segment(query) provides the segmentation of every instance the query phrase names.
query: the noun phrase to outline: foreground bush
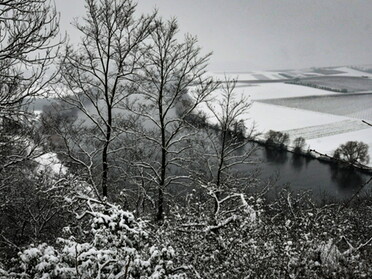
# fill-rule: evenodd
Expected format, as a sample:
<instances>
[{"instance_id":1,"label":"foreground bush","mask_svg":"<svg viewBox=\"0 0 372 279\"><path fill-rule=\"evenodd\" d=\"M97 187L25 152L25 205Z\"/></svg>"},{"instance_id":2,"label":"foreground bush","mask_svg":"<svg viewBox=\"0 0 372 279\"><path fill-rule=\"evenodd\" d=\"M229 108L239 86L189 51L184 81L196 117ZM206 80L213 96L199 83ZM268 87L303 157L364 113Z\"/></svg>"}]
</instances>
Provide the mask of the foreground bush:
<instances>
[{"instance_id":1,"label":"foreground bush","mask_svg":"<svg viewBox=\"0 0 372 279\"><path fill-rule=\"evenodd\" d=\"M15 262L14 268L7 272L2 269L2 278L72 278L145 278L163 279L168 278L184 278L183 274L177 273L188 267L175 268L172 260L176 254L171 246L156 246L154 239L150 239L145 223L135 218L132 214L114 205L102 204L90 205L91 209L83 214L91 217L91 228L89 234L90 239L84 242L76 240L74 236L65 239L60 237L54 247L44 243L36 246L31 246L21 252Z\"/></svg>"},{"instance_id":2,"label":"foreground bush","mask_svg":"<svg viewBox=\"0 0 372 279\"><path fill-rule=\"evenodd\" d=\"M371 220L364 218L372 213L371 200L366 200L355 208L343 208L338 205L327 206L319 208L304 196L293 196L290 192L283 191L276 202L268 204L264 203L260 198L248 198L248 206L239 199L230 199L229 204L221 204L221 209L217 217L214 213L208 214L208 205L196 199L189 208L185 209L186 213L179 215L175 224L170 225L163 233L172 239L173 246L179 251L184 251L182 258L193 265L201 278L368 278L372 271L372 260L370 259L372 239L368 229L371 225Z\"/></svg>"},{"instance_id":3,"label":"foreground bush","mask_svg":"<svg viewBox=\"0 0 372 279\"><path fill-rule=\"evenodd\" d=\"M152 226L148 223L135 218L130 212L125 211L114 205L103 205L98 202L89 201L90 207L81 218L90 217L91 229L86 233L77 237L60 238L54 246L43 244L31 246L19 253L18 257L13 263L13 268L6 271L0 266L0 278L247 278L367 278L372 272L372 238L370 234L371 220L365 217L372 214L371 198L356 202L350 209L340 205L316 206L305 195L295 196L284 190L275 202L268 203L259 197L248 197L244 194L232 193L217 197L212 190L203 195L189 194L186 206L172 208L172 217L167 218L163 224Z\"/></svg>"}]
</instances>

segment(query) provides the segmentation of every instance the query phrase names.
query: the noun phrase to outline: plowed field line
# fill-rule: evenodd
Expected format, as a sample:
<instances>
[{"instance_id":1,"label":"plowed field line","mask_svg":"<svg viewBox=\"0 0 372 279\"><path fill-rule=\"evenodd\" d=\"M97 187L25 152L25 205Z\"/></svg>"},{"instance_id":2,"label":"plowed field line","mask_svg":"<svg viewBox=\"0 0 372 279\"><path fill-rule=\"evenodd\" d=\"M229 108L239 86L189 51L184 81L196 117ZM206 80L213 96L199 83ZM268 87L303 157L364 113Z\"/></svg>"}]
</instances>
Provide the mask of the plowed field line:
<instances>
[{"instance_id":1,"label":"plowed field line","mask_svg":"<svg viewBox=\"0 0 372 279\"><path fill-rule=\"evenodd\" d=\"M306 139L313 139L318 138L335 135L369 128L367 124L361 123L363 121L350 119L332 123L307 127L281 131L289 134L289 136L293 139L298 137L302 137Z\"/></svg>"}]
</instances>

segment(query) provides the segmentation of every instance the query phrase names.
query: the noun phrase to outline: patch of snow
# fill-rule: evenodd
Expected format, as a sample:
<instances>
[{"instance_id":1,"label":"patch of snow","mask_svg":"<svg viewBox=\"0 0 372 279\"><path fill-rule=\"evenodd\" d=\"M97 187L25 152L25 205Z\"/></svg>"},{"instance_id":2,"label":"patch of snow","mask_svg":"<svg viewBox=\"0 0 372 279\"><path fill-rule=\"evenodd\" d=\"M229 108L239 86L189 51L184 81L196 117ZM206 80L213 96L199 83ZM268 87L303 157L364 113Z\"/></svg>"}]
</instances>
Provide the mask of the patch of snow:
<instances>
[{"instance_id":1,"label":"patch of snow","mask_svg":"<svg viewBox=\"0 0 372 279\"><path fill-rule=\"evenodd\" d=\"M37 169L38 172L49 172L52 176L55 175L66 174L68 169L64 166L63 166L59 159L57 158L57 154L52 152L51 152L40 155L39 157L35 158L35 161L40 164L39 165Z\"/></svg>"},{"instance_id":2,"label":"patch of snow","mask_svg":"<svg viewBox=\"0 0 372 279\"><path fill-rule=\"evenodd\" d=\"M341 252L340 252L335 244L331 238L327 243L323 242L320 244L318 249L320 256L321 263L332 267L337 267L342 256Z\"/></svg>"}]
</instances>

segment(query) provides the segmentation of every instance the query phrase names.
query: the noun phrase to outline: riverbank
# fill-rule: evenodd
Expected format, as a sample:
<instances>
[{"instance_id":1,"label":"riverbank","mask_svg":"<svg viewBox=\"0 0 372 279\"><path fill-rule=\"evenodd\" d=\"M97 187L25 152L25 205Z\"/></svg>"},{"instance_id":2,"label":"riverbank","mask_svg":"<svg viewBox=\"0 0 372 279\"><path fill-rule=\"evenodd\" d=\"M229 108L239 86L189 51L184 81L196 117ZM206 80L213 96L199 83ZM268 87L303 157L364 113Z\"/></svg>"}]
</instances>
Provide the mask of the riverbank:
<instances>
[{"instance_id":1,"label":"riverbank","mask_svg":"<svg viewBox=\"0 0 372 279\"><path fill-rule=\"evenodd\" d=\"M250 141L251 141L258 144L262 146L276 149L292 153L307 158L315 159L324 162L329 163L335 165L340 168L353 168L358 170L366 174L368 174L372 175L372 169L371 167L360 164L354 164L344 160L338 159L337 159L326 154L321 153L313 149L304 150L298 151L294 151L294 147L288 146L279 147L274 145L267 145L266 140L254 139L250 139Z\"/></svg>"}]
</instances>

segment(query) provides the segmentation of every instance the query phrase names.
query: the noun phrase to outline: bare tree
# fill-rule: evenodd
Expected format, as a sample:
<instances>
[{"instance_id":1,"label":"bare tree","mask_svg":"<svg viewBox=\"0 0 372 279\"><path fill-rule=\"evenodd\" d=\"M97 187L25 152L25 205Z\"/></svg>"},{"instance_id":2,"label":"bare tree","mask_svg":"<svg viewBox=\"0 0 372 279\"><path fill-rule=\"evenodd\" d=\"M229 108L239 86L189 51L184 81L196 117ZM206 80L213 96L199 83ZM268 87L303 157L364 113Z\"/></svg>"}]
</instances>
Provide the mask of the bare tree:
<instances>
[{"instance_id":1,"label":"bare tree","mask_svg":"<svg viewBox=\"0 0 372 279\"><path fill-rule=\"evenodd\" d=\"M79 109L86 119L85 133L90 129L88 135L95 144L94 150L86 151L84 146L80 144L78 139L72 142L66 139L66 143L70 144L69 151L73 145L90 160L86 161L82 160L72 152L68 153L74 161L84 166L90 174L93 168L100 171L98 184L102 189L102 195L107 198L108 192L108 183L110 167L110 154L117 152L111 148L112 141L116 141L125 128L125 124L120 117L114 115L114 111L123 106L132 90L132 82L139 66L138 62L143 54L143 43L150 34L154 15L136 18L134 14L136 6L131 0L120 1L116 0L86 0L86 17L83 24L75 22L75 26L83 36L78 49L67 46L64 56L60 64L64 85L67 90L64 94L63 98L66 102Z\"/></svg>"},{"instance_id":2,"label":"bare tree","mask_svg":"<svg viewBox=\"0 0 372 279\"><path fill-rule=\"evenodd\" d=\"M341 144L334 152L334 153L333 157L337 159L341 159L346 161L352 164L362 164L364 163L369 164L368 146L367 144L363 142L353 141L349 141L344 144Z\"/></svg>"},{"instance_id":3,"label":"bare tree","mask_svg":"<svg viewBox=\"0 0 372 279\"><path fill-rule=\"evenodd\" d=\"M55 56L55 47L60 44L60 40L54 40L59 31L58 25L59 19L54 6L47 0L16 0L12 1L2 0L0 2L0 116L14 115L28 99L44 92L46 87L53 77L53 73L51 71L46 75Z\"/></svg>"},{"instance_id":4,"label":"bare tree","mask_svg":"<svg viewBox=\"0 0 372 279\"><path fill-rule=\"evenodd\" d=\"M246 171L243 175L235 169L241 165L245 165L254 163L250 156L255 149L253 145L248 147L249 139L254 138L254 127L247 129L245 121L251 104L247 97L238 95L235 89L236 81L225 78L219 89L211 97L207 103L207 107L216 125L215 129L208 126L202 130L203 139L198 143L201 149L197 151L198 158L194 172L199 184L204 185L208 188L209 194L215 199L215 211L217 211L219 203L222 197L222 193L230 193L234 194L242 192L247 187L250 176Z\"/></svg>"},{"instance_id":5,"label":"bare tree","mask_svg":"<svg viewBox=\"0 0 372 279\"><path fill-rule=\"evenodd\" d=\"M147 182L155 186L157 198L157 220L161 221L164 217L165 194L168 187L171 183L177 183L180 179L185 177L175 175L174 170L181 168L185 160L183 156L185 150L191 146L185 141L190 138L186 118L192 114L197 106L215 89L216 85L211 79L205 77L205 71L210 55L201 55L201 50L197 45L197 39L187 34L183 42L179 42L176 38L179 30L176 20L165 21L159 18L155 23L155 28L151 34L151 44L144 54L145 62L142 68L142 75L138 81L138 98L142 100L128 109L142 119L143 126L133 130L144 143L147 148L153 148L152 155L135 164L146 172L145 178ZM174 172L169 172L172 167Z\"/></svg>"},{"instance_id":6,"label":"bare tree","mask_svg":"<svg viewBox=\"0 0 372 279\"><path fill-rule=\"evenodd\" d=\"M47 92L49 85L57 74L52 65L62 39L57 38L59 30L59 17L52 2L48 0L0 0L0 198L0 221L2 225L0 229L0 249L9 246L13 252L16 246L13 242L21 243L25 239L21 236L31 237L31 232L28 236L28 224L32 223L31 215L27 215L29 209L36 207L40 210L36 221L46 221L40 226L44 227L52 217L47 214L51 213L32 197L42 198L35 189L42 183L36 180L35 162L31 161L41 153L40 144L42 140L36 133L30 114L26 107L33 99ZM35 234L39 236L42 228Z\"/></svg>"},{"instance_id":7,"label":"bare tree","mask_svg":"<svg viewBox=\"0 0 372 279\"><path fill-rule=\"evenodd\" d=\"M0 173L5 169L35 156L36 143L31 140L33 133L30 129L28 119L25 115L27 112L26 105L34 97L46 92L49 84L53 79L55 75L51 68L56 52L61 41L56 38L59 31L58 24L59 18L53 5L47 0L16 0L12 1L0 0L0 132L1 136L0 141L1 148Z\"/></svg>"}]
</instances>

